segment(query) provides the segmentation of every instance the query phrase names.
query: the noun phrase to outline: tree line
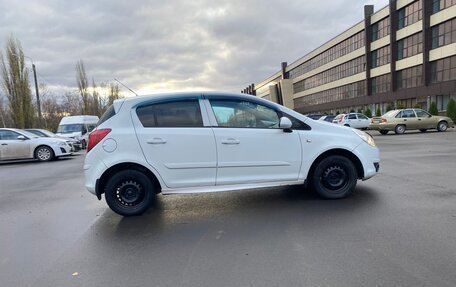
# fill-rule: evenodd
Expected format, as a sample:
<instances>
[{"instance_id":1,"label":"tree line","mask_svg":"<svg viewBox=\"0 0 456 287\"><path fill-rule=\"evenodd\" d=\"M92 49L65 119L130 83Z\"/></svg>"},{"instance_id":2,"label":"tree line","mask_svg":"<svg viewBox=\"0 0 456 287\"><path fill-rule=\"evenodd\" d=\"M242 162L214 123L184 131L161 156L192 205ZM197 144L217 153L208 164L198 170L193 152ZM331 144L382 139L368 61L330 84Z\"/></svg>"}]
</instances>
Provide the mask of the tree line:
<instances>
[{"instance_id":1,"label":"tree line","mask_svg":"<svg viewBox=\"0 0 456 287\"><path fill-rule=\"evenodd\" d=\"M26 57L24 54L20 41L14 37L10 37L6 43L4 52L0 51L0 82L1 86L0 97L0 127L21 128L44 128L52 131L56 130L62 117L73 115L94 115L101 116L112 103L115 100L121 98L120 89L117 83L98 83L92 77L90 85L83 60L78 60L75 67L77 89L56 94L56 93L50 90L48 86L42 83L39 84L40 105L42 114L42 122L40 123L38 116L38 108L35 96L32 92L27 65L25 61Z\"/></svg>"}]
</instances>

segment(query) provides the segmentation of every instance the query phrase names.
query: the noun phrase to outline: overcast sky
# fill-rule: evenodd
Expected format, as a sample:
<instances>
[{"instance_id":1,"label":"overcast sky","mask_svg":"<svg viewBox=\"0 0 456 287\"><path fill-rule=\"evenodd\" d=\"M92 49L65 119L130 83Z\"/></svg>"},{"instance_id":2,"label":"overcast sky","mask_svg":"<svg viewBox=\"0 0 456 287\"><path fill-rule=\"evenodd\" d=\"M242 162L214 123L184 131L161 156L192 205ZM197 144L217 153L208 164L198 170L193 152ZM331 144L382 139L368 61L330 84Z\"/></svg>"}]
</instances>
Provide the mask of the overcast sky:
<instances>
[{"instance_id":1,"label":"overcast sky","mask_svg":"<svg viewBox=\"0 0 456 287\"><path fill-rule=\"evenodd\" d=\"M102 0L81 1L47 0L0 0L0 51L4 51L7 38L12 35L20 40L25 54L33 59L37 67L39 80L52 88L56 92L76 88L75 71L76 62L81 58L85 63L87 75L98 83L108 83L117 78L141 94L165 90L222 90L238 92L249 84L260 81L278 71L282 60L291 63L363 19L363 5L373 4L376 11L388 4L388 0L367 0L363 1L349 0L290 0L286 1L258 0L234 0L226 1L208 0L124 1Z\"/></svg>"}]
</instances>

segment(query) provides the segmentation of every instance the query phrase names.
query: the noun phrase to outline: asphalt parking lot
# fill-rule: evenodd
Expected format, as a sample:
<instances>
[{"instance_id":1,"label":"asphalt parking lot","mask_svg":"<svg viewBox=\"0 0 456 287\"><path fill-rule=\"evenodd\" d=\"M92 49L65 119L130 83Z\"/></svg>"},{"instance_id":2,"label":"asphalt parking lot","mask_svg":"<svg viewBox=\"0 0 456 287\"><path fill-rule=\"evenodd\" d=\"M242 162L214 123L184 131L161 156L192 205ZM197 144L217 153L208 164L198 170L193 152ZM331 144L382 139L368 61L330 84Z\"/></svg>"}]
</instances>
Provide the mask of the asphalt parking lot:
<instances>
[{"instance_id":1,"label":"asphalt parking lot","mask_svg":"<svg viewBox=\"0 0 456 287\"><path fill-rule=\"evenodd\" d=\"M24 162L0 164L0 278L3 286L285 286L456 286L456 131L452 129L445 133L431 132L381 136L376 132L372 132L382 154L380 174L365 182L359 182L353 197L342 200L321 200L311 193L300 188L274 188L210 194L158 196L155 206L141 217L123 218L112 212L104 201L99 201L84 189L82 169L83 154L49 163Z\"/></svg>"}]
</instances>

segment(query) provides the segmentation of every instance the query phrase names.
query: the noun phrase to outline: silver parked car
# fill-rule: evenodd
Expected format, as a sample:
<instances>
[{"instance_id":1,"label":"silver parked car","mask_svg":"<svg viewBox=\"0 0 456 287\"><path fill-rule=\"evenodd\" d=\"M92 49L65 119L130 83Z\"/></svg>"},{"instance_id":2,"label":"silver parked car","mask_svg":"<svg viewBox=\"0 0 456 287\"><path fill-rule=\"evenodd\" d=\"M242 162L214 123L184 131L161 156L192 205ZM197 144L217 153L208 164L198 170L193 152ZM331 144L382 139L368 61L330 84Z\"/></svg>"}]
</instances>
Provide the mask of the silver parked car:
<instances>
[{"instance_id":1,"label":"silver parked car","mask_svg":"<svg viewBox=\"0 0 456 287\"><path fill-rule=\"evenodd\" d=\"M64 139L54 138L43 138L35 135L24 130L16 129L0 128L0 160L25 159L36 159L39 161L50 161L58 157L71 155L71 148Z\"/></svg>"},{"instance_id":2,"label":"silver parked car","mask_svg":"<svg viewBox=\"0 0 456 287\"><path fill-rule=\"evenodd\" d=\"M82 145L80 141L76 139L57 135L56 134L44 129L25 129L25 130L34 134L40 137L55 138L60 138L66 140L72 149L70 150L73 152L77 152L81 150L82 149Z\"/></svg>"}]
</instances>

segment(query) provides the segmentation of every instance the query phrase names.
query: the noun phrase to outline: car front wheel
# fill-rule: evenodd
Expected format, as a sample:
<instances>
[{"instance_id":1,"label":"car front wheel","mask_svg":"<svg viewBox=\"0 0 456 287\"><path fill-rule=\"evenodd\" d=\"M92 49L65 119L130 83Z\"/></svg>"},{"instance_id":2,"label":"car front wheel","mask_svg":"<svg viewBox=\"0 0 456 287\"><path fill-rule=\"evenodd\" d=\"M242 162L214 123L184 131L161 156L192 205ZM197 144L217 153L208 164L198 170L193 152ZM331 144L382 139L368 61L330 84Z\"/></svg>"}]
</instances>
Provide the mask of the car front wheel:
<instances>
[{"instance_id":1,"label":"car front wheel","mask_svg":"<svg viewBox=\"0 0 456 287\"><path fill-rule=\"evenodd\" d=\"M39 146L35 151L35 157L38 161L45 162L50 161L54 159L54 154L53 149L47 146Z\"/></svg>"},{"instance_id":2,"label":"car front wheel","mask_svg":"<svg viewBox=\"0 0 456 287\"><path fill-rule=\"evenodd\" d=\"M354 191L357 180L357 172L355 167L351 160L343 156L332 155L320 161L315 168L310 180L311 187L322 197L328 199L340 199L349 196Z\"/></svg>"},{"instance_id":3,"label":"car front wheel","mask_svg":"<svg viewBox=\"0 0 456 287\"><path fill-rule=\"evenodd\" d=\"M108 205L113 211L123 216L133 216L142 214L149 208L153 201L155 196L154 187L152 182L144 173L134 170L125 170L117 173L109 179L106 185L105 198Z\"/></svg>"},{"instance_id":4,"label":"car front wheel","mask_svg":"<svg viewBox=\"0 0 456 287\"><path fill-rule=\"evenodd\" d=\"M438 123L437 130L440 132L445 132L447 130L448 126L447 122L443 121L442 121Z\"/></svg>"}]
</instances>

